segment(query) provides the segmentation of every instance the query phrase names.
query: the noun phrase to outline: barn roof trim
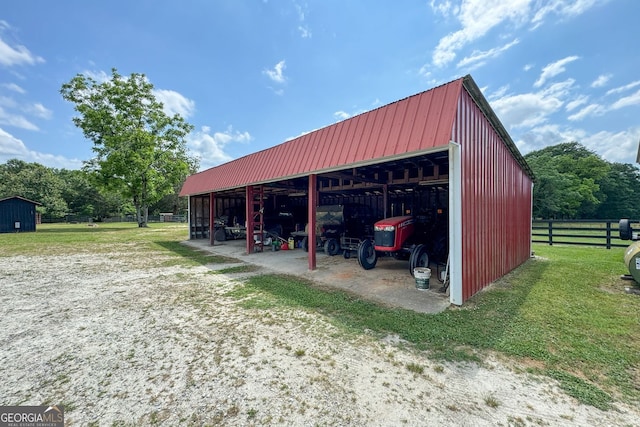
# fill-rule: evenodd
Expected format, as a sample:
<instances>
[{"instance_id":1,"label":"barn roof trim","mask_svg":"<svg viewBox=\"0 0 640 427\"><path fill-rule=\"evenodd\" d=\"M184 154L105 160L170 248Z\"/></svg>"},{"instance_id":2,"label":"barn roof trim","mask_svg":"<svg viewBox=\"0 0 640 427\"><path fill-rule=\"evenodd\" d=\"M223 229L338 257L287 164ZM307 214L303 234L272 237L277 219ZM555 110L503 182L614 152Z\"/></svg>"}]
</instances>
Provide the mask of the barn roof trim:
<instances>
[{"instance_id":1,"label":"barn roof trim","mask_svg":"<svg viewBox=\"0 0 640 427\"><path fill-rule=\"evenodd\" d=\"M38 202L30 200L20 196L10 196L12 197L7 197L0 199L0 203L1 202L13 199L18 199L27 202L37 205L42 206L42 204Z\"/></svg>"},{"instance_id":2,"label":"barn roof trim","mask_svg":"<svg viewBox=\"0 0 640 427\"><path fill-rule=\"evenodd\" d=\"M249 185L261 184L365 165L446 149L451 140L459 99L463 88L468 92L528 175L533 177L531 170L470 75L461 78L314 131L272 147L256 152L189 176L183 186L179 196L194 195L240 188Z\"/></svg>"}]
</instances>

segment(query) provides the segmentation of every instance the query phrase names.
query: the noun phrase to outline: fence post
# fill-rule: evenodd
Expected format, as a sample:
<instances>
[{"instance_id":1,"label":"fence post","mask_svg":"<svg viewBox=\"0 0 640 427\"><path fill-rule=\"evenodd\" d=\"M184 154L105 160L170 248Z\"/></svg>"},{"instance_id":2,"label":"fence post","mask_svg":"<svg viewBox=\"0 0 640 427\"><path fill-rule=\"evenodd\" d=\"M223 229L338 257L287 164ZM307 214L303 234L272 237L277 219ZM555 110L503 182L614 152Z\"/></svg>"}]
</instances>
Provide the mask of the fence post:
<instances>
[{"instance_id":1,"label":"fence post","mask_svg":"<svg viewBox=\"0 0 640 427\"><path fill-rule=\"evenodd\" d=\"M549 245L553 246L553 231L552 220L549 220L548 223L548 235Z\"/></svg>"},{"instance_id":2,"label":"fence post","mask_svg":"<svg viewBox=\"0 0 640 427\"><path fill-rule=\"evenodd\" d=\"M606 247L607 249L611 249L611 221L607 221L606 226Z\"/></svg>"}]
</instances>

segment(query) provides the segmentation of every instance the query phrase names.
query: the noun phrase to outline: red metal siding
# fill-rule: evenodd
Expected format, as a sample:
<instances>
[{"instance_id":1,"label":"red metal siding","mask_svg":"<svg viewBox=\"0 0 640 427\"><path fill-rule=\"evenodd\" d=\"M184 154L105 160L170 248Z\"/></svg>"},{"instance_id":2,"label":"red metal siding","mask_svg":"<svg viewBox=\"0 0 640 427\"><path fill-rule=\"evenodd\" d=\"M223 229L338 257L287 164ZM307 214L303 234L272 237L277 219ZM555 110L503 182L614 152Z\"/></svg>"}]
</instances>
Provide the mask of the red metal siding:
<instances>
[{"instance_id":1,"label":"red metal siding","mask_svg":"<svg viewBox=\"0 0 640 427\"><path fill-rule=\"evenodd\" d=\"M531 179L484 115L467 91L462 91L451 138L461 146L462 194L462 289L463 301L525 261L530 255L531 199Z\"/></svg>"},{"instance_id":2,"label":"red metal siding","mask_svg":"<svg viewBox=\"0 0 640 427\"><path fill-rule=\"evenodd\" d=\"M375 159L382 161L386 158L448 145L459 96L464 78L449 83L390 104L307 134L273 147L235 160L188 177L181 191L180 196L200 194L264 183L346 167Z\"/></svg>"}]
</instances>

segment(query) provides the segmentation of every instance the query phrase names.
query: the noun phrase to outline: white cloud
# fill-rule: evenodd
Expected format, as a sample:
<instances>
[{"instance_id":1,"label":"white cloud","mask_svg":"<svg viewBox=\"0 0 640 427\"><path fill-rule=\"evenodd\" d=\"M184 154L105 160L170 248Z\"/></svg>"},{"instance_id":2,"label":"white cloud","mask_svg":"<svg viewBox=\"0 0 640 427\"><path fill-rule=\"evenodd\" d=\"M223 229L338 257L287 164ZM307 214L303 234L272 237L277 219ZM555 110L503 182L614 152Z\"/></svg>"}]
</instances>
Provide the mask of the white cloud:
<instances>
[{"instance_id":1,"label":"white cloud","mask_svg":"<svg viewBox=\"0 0 640 427\"><path fill-rule=\"evenodd\" d=\"M52 111L43 106L41 103L29 104L25 103L21 104L11 97L6 97L0 96L0 124L16 127L24 129L37 131L39 128L21 113L26 113L26 115L43 119L50 119L52 116Z\"/></svg>"},{"instance_id":2,"label":"white cloud","mask_svg":"<svg viewBox=\"0 0 640 427\"><path fill-rule=\"evenodd\" d=\"M539 125L546 122L548 116L560 109L563 104L562 100L556 96L543 91L538 93L530 93L506 96L492 101L491 105L500 119L507 128L530 127Z\"/></svg>"},{"instance_id":3,"label":"white cloud","mask_svg":"<svg viewBox=\"0 0 640 427\"><path fill-rule=\"evenodd\" d=\"M615 110L626 107L640 104L640 89L631 95L621 98L612 104L610 108L613 110Z\"/></svg>"},{"instance_id":4,"label":"white cloud","mask_svg":"<svg viewBox=\"0 0 640 427\"><path fill-rule=\"evenodd\" d=\"M339 120L343 120L347 119L352 116L348 113L344 111L338 111L334 113L334 117Z\"/></svg>"},{"instance_id":5,"label":"white cloud","mask_svg":"<svg viewBox=\"0 0 640 427\"><path fill-rule=\"evenodd\" d=\"M442 1L437 3L435 0L430 0L430 6L434 12L439 13L446 17L451 13L457 13L458 8L452 4L451 0Z\"/></svg>"},{"instance_id":6,"label":"white cloud","mask_svg":"<svg viewBox=\"0 0 640 427\"><path fill-rule=\"evenodd\" d=\"M493 102L494 107L503 121L510 127L529 127L544 123L549 115L561 108L562 102L554 98L546 99L538 94L529 93L502 98Z\"/></svg>"},{"instance_id":7,"label":"white cloud","mask_svg":"<svg viewBox=\"0 0 640 427\"><path fill-rule=\"evenodd\" d=\"M25 94L26 92L24 89L16 84L12 83L4 83L6 84L1 85L11 91L21 94Z\"/></svg>"},{"instance_id":8,"label":"white cloud","mask_svg":"<svg viewBox=\"0 0 640 427\"><path fill-rule=\"evenodd\" d=\"M44 119L50 119L52 116L52 111L43 106L41 103L35 103L35 104L25 107L25 111L37 117Z\"/></svg>"},{"instance_id":9,"label":"white cloud","mask_svg":"<svg viewBox=\"0 0 640 427\"><path fill-rule=\"evenodd\" d=\"M582 105L586 104L588 101L589 97L585 95L580 95L579 97L574 100L567 103L565 108L567 112L573 111L575 109Z\"/></svg>"},{"instance_id":10,"label":"white cloud","mask_svg":"<svg viewBox=\"0 0 640 427\"><path fill-rule=\"evenodd\" d=\"M598 104L590 104L574 114L569 116L567 120L574 121L578 121L590 116L601 115L606 112L605 108Z\"/></svg>"},{"instance_id":11,"label":"white cloud","mask_svg":"<svg viewBox=\"0 0 640 427\"><path fill-rule=\"evenodd\" d=\"M82 74L87 77L96 81L98 84L106 82L110 80L111 80L112 76L111 74L107 74L106 72L102 71L84 71Z\"/></svg>"},{"instance_id":12,"label":"white cloud","mask_svg":"<svg viewBox=\"0 0 640 427\"><path fill-rule=\"evenodd\" d=\"M311 38L312 36L311 30L309 28L305 23L305 18L306 16L305 9L307 9L306 3L304 7L299 4L295 3L294 6L296 10L298 17L299 23L298 30L302 38Z\"/></svg>"},{"instance_id":13,"label":"white cloud","mask_svg":"<svg viewBox=\"0 0 640 427\"><path fill-rule=\"evenodd\" d=\"M283 72L286 67L285 59L275 65L273 69L267 69L263 70L263 74L267 75L273 82L281 84L285 82L286 80L285 76L284 76Z\"/></svg>"},{"instance_id":14,"label":"white cloud","mask_svg":"<svg viewBox=\"0 0 640 427\"><path fill-rule=\"evenodd\" d=\"M589 117L601 116L611 111L614 111L623 108L640 105L640 89L633 94L621 98L609 105L602 105L598 103L593 103L584 107L577 112L569 116L567 120L574 121L578 121L583 120ZM571 111L581 105L585 105L588 99L589 98L583 95L577 99L567 104L566 110Z\"/></svg>"},{"instance_id":15,"label":"white cloud","mask_svg":"<svg viewBox=\"0 0 640 427\"><path fill-rule=\"evenodd\" d=\"M523 154L549 146L567 142L576 141L608 161L615 162L635 164L640 136L640 127L634 127L617 132L601 131L593 134L578 128L561 128L557 125L544 125L532 129L522 136L516 143L519 149Z\"/></svg>"},{"instance_id":16,"label":"white cloud","mask_svg":"<svg viewBox=\"0 0 640 427\"><path fill-rule=\"evenodd\" d=\"M167 115L172 116L178 114L186 119L194 113L195 109L195 102L185 97L181 94L175 91L170 90L154 89L153 92L158 101L162 102L164 111Z\"/></svg>"},{"instance_id":17,"label":"white cloud","mask_svg":"<svg viewBox=\"0 0 640 427\"><path fill-rule=\"evenodd\" d=\"M534 27L541 25L545 17L553 12L561 17L571 17L579 15L596 5L605 3L609 0L552 0L547 2L537 10L532 20Z\"/></svg>"},{"instance_id":18,"label":"white cloud","mask_svg":"<svg viewBox=\"0 0 640 427\"><path fill-rule=\"evenodd\" d=\"M544 67L540 76L538 80L534 83L534 87L539 87L543 85L549 79L553 77L566 71L565 65L566 65L578 59L578 56L569 56L555 62L551 63Z\"/></svg>"},{"instance_id":19,"label":"white cloud","mask_svg":"<svg viewBox=\"0 0 640 427\"><path fill-rule=\"evenodd\" d=\"M312 33L311 32L307 26L301 26L303 25L299 26L298 25L298 29L302 38L310 38L312 37Z\"/></svg>"},{"instance_id":20,"label":"white cloud","mask_svg":"<svg viewBox=\"0 0 640 427\"><path fill-rule=\"evenodd\" d=\"M606 95L621 93L634 88L640 85L640 80L636 81L635 81L623 86L611 89L610 90L606 92Z\"/></svg>"},{"instance_id":21,"label":"white cloud","mask_svg":"<svg viewBox=\"0 0 640 427\"><path fill-rule=\"evenodd\" d=\"M475 68L479 66L484 64L486 60L497 57L505 51L519 43L519 39L514 39L514 40L500 47L498 47L485 51L474 51L471 55L464 58L459 62L458 61L457 67L460 68L465 66L469 66Z\"/></svg>"},{"instance_id":22,"label":"white cloud","mask_svg":"<svg viewBox=\"0 0 640 427\"><path fill-rule=\"evenodd\" d=\"M607 160L613 162L626 163L635 164L638 150L638 142L640 139L640 127L636 127L616 132L601 131L590 135L585 135L580 142L586 147L597 153Z\"/></svg>"},{"instance_id":23,"label":"white cloud","mask_svg":"<svg viewBox=\"0 0 640 427\"><path fill-rule=\"evenodd\" d=\"M23 116L19 114L14 114L7 112L4 108L0 107L0 124L30 130L36 131L40 129Z\"/></svg>"},{"instance_id":24,"label":"white cloud","mask_svg":"<svg viewBox=\"0 0 640 427\"><path fill-rule=\"evenodd\" d=\"M56 155L29 150L25 144L19 139L0 128L0 163L5 163L11 159L17 159L31 163L35 162L49 167L71 169L80 169L82 166L82 161L78 159L69 159L63 156Z\"/></svg>"},{"instance_id":25,"label":"white cloud","mask_svg":"<svg viewBox=\"0 0 640 427\"><path fill-rule=\"evenodd\" d=\"M560 143L574 141L580 141L585 135L584 131L572 129L561 129L558 125L552 124L545 124L547 125L537 126L524 133L516 143L519 149L523 154Z\"/></svg>"},{"instance_id":26,"label":"white cloud","mask_svg":"<svg viewBox=\"0 0 640 427\"><path fill-rule=\"evenodd\" d=\"M526 24L533 23L533 30L542 24L547 16L554 14L562 19L579 15L591 8L609 0L550 0L545 2L530 0L460 0L459 6L450 0L440 1L431 0L429 4L433 12L447 17L452 16L460 22L460 29L450 33L440 39L432 55L432 64L438 67L443 67L456 59L457 52L469 44L484 37L492 30L503 26L511 30Z\"/></svg>"},{"instance_id":27,"label":"white cloud","mask_svg":"<svg viewBox=\"0 0 640 427\"><path fill-rule=\"evenodd\" d=\"M509 88L509 86L508 85L504 85L497 90L491 94L486 97L490 100L492 100L501 98L505 96ZM483 87L482 92L486 94L486 91Z\"/></svg>"},{"instance_id":28,"label":"white cloud","mask_svg":"<svg viewBox=\"0 0 640 427\"><path fill-rule=\"evenodd\" d=\"M211 129L207 126L203 126L199 132L193 133L188 136L187 146L194 154L200 158L200 168L203 170L232 160L233 158L225 152L226 146L231 143L249 143L252 139L251 135L247 132L242 132L234 131L231 126L224 131L211 133Z\"/></svg>"},{"instance_id":29,"label":"white cloud","mask_svg":"<svg viewBox=\"0 0 640 427\"><path fill-rule=\"evenodd\" d=\"M43 63L46 61L41 57L33 54L24 46L18 45L13 47L6 43L4 40L0 39L0 65L10 67L20 65L34 65L38 63Z\"/></svg>"},{"instance_id":30,"label":"white cloud","mask_svg":"<svg viewBox=\"0 0 640 427\"><path fill-rule=\"evenodd\" d=\"M456 52L468 44L486 35L490 30L506 21L519 23L524 21L528 13L530 0L465 0L458 9L453 9L446 3L435 6L432 1L432 8L453 12L461 23L462 28L441 38L433 53L433 64L439 67L443 67L456 58Z\"/></svg>"},{"instance_id":31,"label":"white cloud","mask_svg":"<svg viewBox=\"0 0 640 427\"><path fill-rule=\"evenodd\" d=\"M602 87L606 85L612 76L611 77L611 73L606 75L600 75L596 80L591 83L591 87L594 88Z\"/></svg>"},{"instance_id":32,"label":"white cloud","mask_svg":"<svg viewBox=\"0 0 640 427\"><path fill-rule=\"evenodd\" d=\"M564 97L568 96L575 82L575 79L567 79L567 80L560 82L555 83L543 89L541 93L545 96Z\"/></svg>"}]
</instances>

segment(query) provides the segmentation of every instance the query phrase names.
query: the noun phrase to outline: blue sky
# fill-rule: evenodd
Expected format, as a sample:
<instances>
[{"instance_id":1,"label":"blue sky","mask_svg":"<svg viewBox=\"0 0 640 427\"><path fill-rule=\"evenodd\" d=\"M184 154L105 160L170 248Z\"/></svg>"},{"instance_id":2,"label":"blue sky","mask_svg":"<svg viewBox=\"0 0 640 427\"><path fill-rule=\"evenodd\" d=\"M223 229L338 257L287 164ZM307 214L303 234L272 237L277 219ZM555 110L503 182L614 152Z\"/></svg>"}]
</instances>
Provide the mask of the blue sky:
<instances>
[{"instance_id":1,"label":"blue sky","mask_svg":"<svg viewBox=\"0 0 640 427\"><path fill-rule=\"evenodd\" d=\"M57 168L76 169L92 156L92 145L72 123L73 105L60 98L60 86L80 73L99 79L108 77L113 67L121 74L144 73L169 113L178 112L196 127L187 140L191 153L200 157L202 170L270 146L471 73L522 153L563 142L578 141L611 162L634 163L640 138L640 56L638 52L640 4L637 0L412 0L392 1L334 0L234 0L202 1L116 0L105 2L66 0L62 2L26 0L6 2L0 10L0 164L13 158Z\"/></svg>"}]
</instances>

